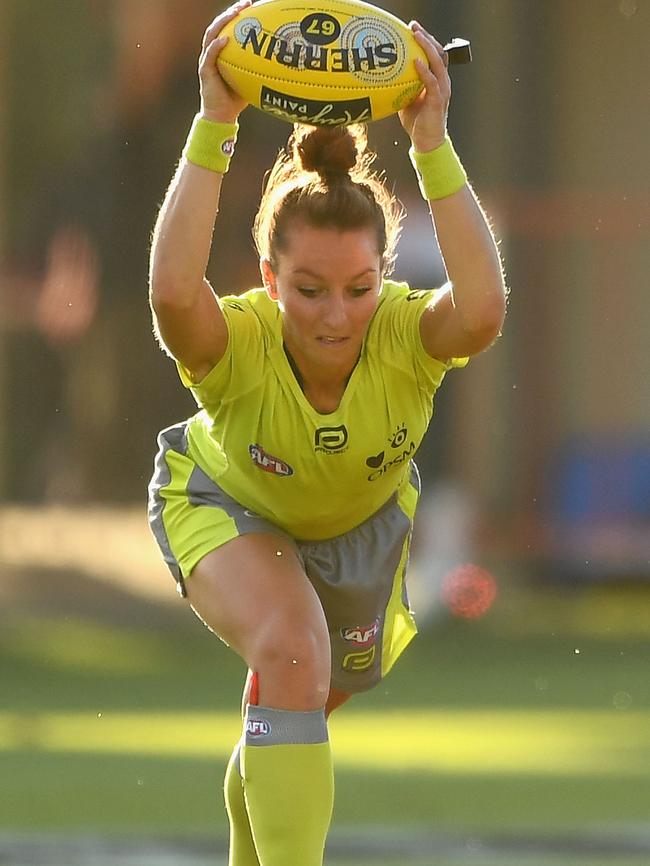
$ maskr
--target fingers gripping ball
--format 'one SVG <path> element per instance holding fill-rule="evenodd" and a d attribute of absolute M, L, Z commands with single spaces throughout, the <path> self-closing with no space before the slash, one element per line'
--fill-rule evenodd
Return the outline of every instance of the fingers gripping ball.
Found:
<path fill-rule="evenodd" d="M 241 96 L 253 105 L 284 120 L 319 125 L 339 125 L 376 120 L 397 112 L 414 100 L 423 87 L 413 62 L 417 58 L 427 61 L 408 26 L 393 15 L 361 0 L 332 0 L 326 4 L 326 11 L 317 11 L 313 0 L 262 0 L 247 9 L 224 28 L 223 33 L 229 37 L 217 60 L 222 78 Z"/>

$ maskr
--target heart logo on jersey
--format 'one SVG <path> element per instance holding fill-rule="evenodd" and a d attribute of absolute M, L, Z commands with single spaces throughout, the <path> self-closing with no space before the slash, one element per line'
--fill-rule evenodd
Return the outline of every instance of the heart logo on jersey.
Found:
<path fill-rule="evenodd" d="M 366 459 L 366 465 L 371 468 L 376 468 L 380 467 L 384 460 L 385 452 L 383 451 L 375 456 L 371 456 Z"/>

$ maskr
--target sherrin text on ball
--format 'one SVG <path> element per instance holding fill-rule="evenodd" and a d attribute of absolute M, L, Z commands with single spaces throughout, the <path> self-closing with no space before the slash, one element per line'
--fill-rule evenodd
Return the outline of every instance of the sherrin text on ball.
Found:
<path fill-rule="evenodd" d="M 286 121 L 320 125 L 335 125 L 374 121 L 397 112 L 414 100 L 423 87 L 414 64 L 415 58 L 426 59 L 410 28 L 394 15 L 361 0 L 331 0 L 325 12 L 310 0 L 261 0 L 245 10 L 222 30 L 229 38 L 218 59 L 220 74 L 234 90 L 253 105 Z"/>

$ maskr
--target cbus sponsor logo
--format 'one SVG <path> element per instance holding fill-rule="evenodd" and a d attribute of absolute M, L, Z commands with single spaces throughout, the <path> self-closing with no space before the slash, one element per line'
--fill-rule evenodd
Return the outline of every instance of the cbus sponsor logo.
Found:
<path fill-rule="evenodd" d="M 246 31 L 240 47 L 245 51 L 251 51 L 254 55 L 286 67 L 331 73 L 370 72 L 377 70 L 388 70 L 397 65 L 399 57 L 398 47 L 395 41 L 388 41 L 374 45 L 359 47 L 330 48 L 297 40 L 287 40 L 250 25 Z"/>
<path fill-rule="evenodd" d="M 341 629 L 341 636 L 344 640 L 360 646 L 373 644 L 380 627 L 378 618 L 371 625 L 363 626 L 348 627 Z"/>
<path fill-rule="evenodd" d="M 280 476 L 289 476 L 293 475 L 294 470 L 288 463 L 268 453 L 259 444 L 251 444 L 248 449 L 252 460 L 261 470 Z"/>
<path fill-rule="evenodd" d="M 252 737 L 266 736 L 271 733 L 271 726 L 266 720 L 248 719 L 246 723 L 246 733 Z"/>

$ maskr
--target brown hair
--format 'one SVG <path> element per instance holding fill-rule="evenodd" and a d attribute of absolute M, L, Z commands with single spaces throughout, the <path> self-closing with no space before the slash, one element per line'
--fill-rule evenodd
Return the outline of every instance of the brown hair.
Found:
<path fill-rule="evenodd" d="M 273 270 L 277 270 L 277 254 L 286 248 L 288 227 L 294 222 L 305 222 L 316 227 L 331 227 L 341 230 L 371 228 L 375 230 L 384 273 L 389 274 L 392 268 L 404 210 L 395 197 L 387 190 L 381 177 L 369 169 L 376 155 L 367 149 L 367 138 L 364 126 L 310 127 L 296 124 L 285 149 L 280 152 L 268 176 L 254 225 L 253 234 L 259 255 L 269 259 Z"/>

